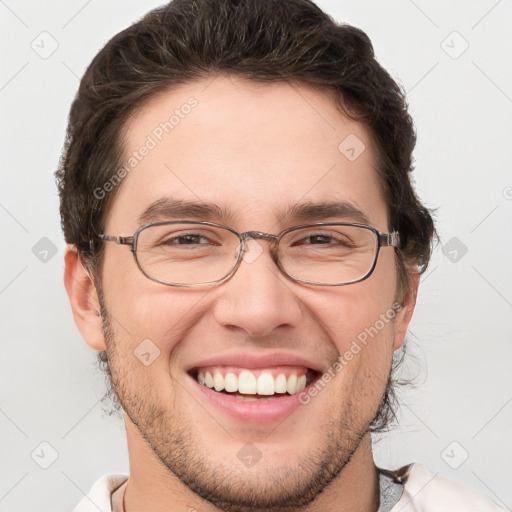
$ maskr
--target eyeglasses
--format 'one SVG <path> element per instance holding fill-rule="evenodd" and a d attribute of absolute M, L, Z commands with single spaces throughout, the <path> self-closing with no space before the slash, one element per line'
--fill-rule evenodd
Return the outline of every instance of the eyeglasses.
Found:
<path fill-rule="evenodd" d="M 240 233 L 226 226 L 210 222 L 181 220 L 150 223 L 139 228 L 130 236 L 117 236 L 98 234 L 99 239 L 130 246 L 139 269 L 147 278 L 166 285 L 184 287 L 190 287 L 221 284 L 233 276 L 243 260 L 250 263 L 264 250 L 258 245 L 248 252 L 248 241 L 260 239 L 269 241 L 272 259 L 280 270 L 291 279 L 300 283 L 324 286 L 339 286 L 359 282 L 369 277 L 375 268 L 380 248 L 386 246 L 399 247 L 398 233 L 382 234 L 374 228 L 363 224 L 345 223 L 320 223 L 295 226 L 275 235 L 254 231 Z"/>

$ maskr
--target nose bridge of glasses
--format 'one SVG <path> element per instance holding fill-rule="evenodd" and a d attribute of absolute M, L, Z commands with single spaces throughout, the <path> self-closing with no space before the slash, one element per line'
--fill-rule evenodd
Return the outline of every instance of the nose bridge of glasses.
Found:
<path fill-rule="evenodd" d="M 254 240 L 258 247 L 258 250 L 255 251 L 252 257 L 248 257 L 244 252 L 240 255 L 243 259 L 250 262 L 254 258 L 262 252 L 263 252 L 263 248 L 255 241 L 259 239 L 262 240 L 267 240 L 270 244 L 270 251 L 272 259 L 277 263 L 278 258 L 277 255 L 277 246 L 279 238 L 278 235 L 271 234 L 257 231 L 249 231 L 247 232 L 240 233 L 240 237 L 242 241 L 242 246 L 247 247 L 246 243 L 251 240 Z"/>
<path fill-rule="evenodd" d="M 256 231 L 249 231 L 240 234 L 243 240 L 245 241 L 249 239 L 261 239 L 269 241 L 275 243 L 277 240 L 277 235 L 274 235 L 262 232 Z"/>

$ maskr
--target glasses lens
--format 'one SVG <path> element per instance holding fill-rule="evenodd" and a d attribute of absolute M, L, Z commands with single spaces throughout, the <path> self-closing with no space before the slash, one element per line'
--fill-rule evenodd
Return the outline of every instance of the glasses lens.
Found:
<path fill-rule="evenodd" d="M 219 281 L 229 274 L 236 264 L 240 245 L 238 237 L 227 229 L 201 224 L 166 224 L 150 226 L 141 231 L 138 236 L 136 256 L 140 267 L 147 276 L 161 282 L 180 285 L 203 284 Z"/>
<path fill-rule="evenodd" d="M 279 242 L 279 258 L 282 268 L 294 278 L 304 281 L 321 284 L 346 284 L 360 280 L 368 274 L 374 265 L 377 252 L 377 237 L 371 229 L 353 226 L 335 225 L 311 226 L 294 230 L 288 233 Z"/>

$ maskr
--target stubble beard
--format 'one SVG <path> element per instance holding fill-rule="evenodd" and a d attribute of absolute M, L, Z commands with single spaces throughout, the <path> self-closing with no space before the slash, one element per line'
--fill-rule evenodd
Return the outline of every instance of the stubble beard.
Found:
<path fill-rule="evenodd" d="M 208 450 L 194 426 L 184 415 L 186 408 L 176 413 L 176 399 L 166 408 L 156 403 L 150 386 L 134 381 L 132 375 L 141 374 L 134 364 L 121 365 L 124 356 L 119 356 L 117 336 L 108 312 L 102 304 L 103 327 L 112 384 L 122 408 L 157 458 L 167 469 L 195 494 L 222 510 L 234 512 L 289 512 L 307 509 L 314 501 L 338 476 L 350 461 L 365 435 L 369 433 L 371 423 L 379 415 L 379 406 L 370 418 L 362 419 L 357 413 L 357 406 L 350 409 L 343 418 L 335 418 L 322 429 L 322 438 L 311 452 L 298 457 L 293 467 L 269 465 L 264 463 L 264 456 L 255 466 L 244 469 L 239 460 L 210 460 L 207 455 Z M 183 389 L 179 384 L 174 389 Z"/>

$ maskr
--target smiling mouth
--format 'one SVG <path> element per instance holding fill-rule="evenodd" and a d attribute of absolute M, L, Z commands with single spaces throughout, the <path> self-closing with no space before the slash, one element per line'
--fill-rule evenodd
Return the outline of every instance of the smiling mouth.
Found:
<path fill-rule="evenodd" d="M 207 387 L 216 392 L 232 396 L 241 400 L 255 401 L 260 400 L 274 400 L 299 393 L 319 377 L 320 373 L 308 368 L 290 367 L 276 367 L 260 369 L 249 369 L 221 366 L 216 367 L 196 368 L 189 372 L 199 385 Z"/>

